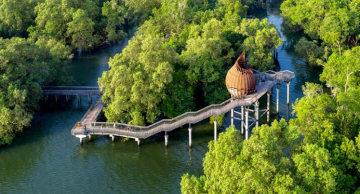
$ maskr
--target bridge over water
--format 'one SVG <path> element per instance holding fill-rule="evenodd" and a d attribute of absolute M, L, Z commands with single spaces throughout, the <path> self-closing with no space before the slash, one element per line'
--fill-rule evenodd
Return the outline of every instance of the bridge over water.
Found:
<path fill-rule="evenodd" d="M 189 147 L 192 143 L 192 130 L 191 125 L 199 122 L 212 116 L 221 115 L 231 111 L 231 124 L 233 124 L 235 118 L 236 119 L 241 121 L 241 132 L 245 134 L 246 140 L 249 136 L 249 129 L 255 125 L 258 126 L 260 118 L 267 114 L 267 123 L 270 119 L 270 100 L 271 90 L 275 85 L 277 88 L 277 108 L 276 112 L 279 113 L 279 93 L 281 83 L 287 83 L 287 102 L 289 105 L 289 88 L 291 80 L 295 77 L 294 73 L 286 70 L 285 71 L 275 72 L 274 71 L 260 72 L 254 71 L 254 75 L 258 82 L 255 93 L 248 95 L 242 99 L 229 99 L 220 104 L 213 104 L 195 112 L 187 112 L 179 116 L 172 119 L 165 119 L 148 126 L 139 126 L 110 122 L 96 122 L 96 118 L 104 107 L 100 97 L 88 110 L 80 122 L 82 124 L 80 125 L 75 124 L 71 132 L 71 134 L 79 138 L 81 144 L 84 138 L 89 137 L 90 139 L 92 135 L 107 135 L 111 137 L 114 142 L 115 135 L 116 136 L 132 138 L 140 145 L 140 139 L 144 139 L 161 132 L 165 132 L 165 144 L 167 147 L 168 141 L 168 137 L 167 132 L 171 131 L 184 125 L 189 124 Z M 258 100 L 267 93 L 267 109 L 259 110 L 259 104 Z M 215 118 L 214 127 L 214 139 L 217 140 L 217 129 L 216 120 Z M 241 113 L 233 110 L 237 107 L 241 107 Z M 249 116 L 250 113 L 254 113 L 254 117 Z M 233 116 L 238 113 L 239 117 Z M 250 109 L 251 105 L 255 109 Z"/>
<path fill-rule="evenodd" d="M 66 101 L 68 101 L 70 95 L 71 96 L 76 96 L 78 97 L 78 101 L 80 104 L 81 96 L 88 96 L 90 104 L 91 102 L 92 104 L 92 96 L 101 96 L 102 94 L 100 91 L 98 86 L 42 86 L 43 94 L 45 96 L 45 100 L 47 100 L 49 95 L 53 95 L 55 96 L 55 100 L 57 101 L 59 96 L 66 96 Z"/>

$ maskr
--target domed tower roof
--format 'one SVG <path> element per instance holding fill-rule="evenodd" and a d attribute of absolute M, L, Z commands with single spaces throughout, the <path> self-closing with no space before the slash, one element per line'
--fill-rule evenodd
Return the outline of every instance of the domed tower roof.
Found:
<path fill-rule="evenodd" d="M 255 88 L 257 84 L 256 80 L 253 75 L 253 71 L 248 67 L 246 63 L 245 52 L 243 52 L 232 67 L 228 72 L 226 76 L 226 86 L 231 96 L 239 99 L 244 97 L 247 95 L 255 92 Z"/>

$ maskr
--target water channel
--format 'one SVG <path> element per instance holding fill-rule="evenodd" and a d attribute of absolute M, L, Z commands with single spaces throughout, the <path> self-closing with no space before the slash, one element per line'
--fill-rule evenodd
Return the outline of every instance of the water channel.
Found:
<path fill-rule="evenodd" d="M 208 149 L 206 144 L 213 139 L 213 127 L 206 121 L 193 126 L 193 147 L 189 150 L 188 143 L 188 132 L 186 128 L 177 129 L 169 134 L 169 147 L 165 149 L 163 137 L 144 140 L 139 148 L 133 140 L 125 142 L 117 141 L 113 144 L 108 137 L 99 137 L 80 147 L 79 140 L 70 134 L 70 130 L 75 123 L 81 119 L 89 106 L 87 99 L 84 97 L 80 106 L 75 99 L 67 103 L 64 98 L 55 103 L 51 99 L 37 112 L 31 126 L 18 136 L 13 144 L 0 148 L 0 193 L 50 193 L 54 194 L 73 193 L 180 193 L 180 184 L 181 176 L 185 173 L 198 175 L 202 173 L 202 160 Z M 292 104 L 298 98 L 302 97 L 301 87 L 305 81 L 318 82 L 319 72 L 320 70 L 306 65 L 294 55 L 293 45 L 300 37 L 283 27 L 278 4 L 274 4 L 268 10 L 266 17 L 278 28 L 285 42 L 279 49 L 279 58 L 281 70 L 290 70 L 295 72 L 296 77 L 292 82 L 290 88 L 290 99 Z M 128 40 L 122 44 L 100 49 L 91 53 L 78 56 L 73 62 L 73 76 L 78 83 L 91 86 L 97 85 L 97 78 L 101 76 L 102 72 L 108 69 L 108 58 L 122 51 Z M 280 117 L 287 117 L 286 94 L 286 85 L 282 84 L 280 95 Z M 275 110 L 275 95 L 271 96 L 271 109 Z M 228 126 L 230 122 L 229 115 L 224 119 L 224 127 Z M 265 107 L 266 97 L 260 101 L 261 107 Z M 272 118 L 276 118 L 275 114 L 271 114 Z"/>

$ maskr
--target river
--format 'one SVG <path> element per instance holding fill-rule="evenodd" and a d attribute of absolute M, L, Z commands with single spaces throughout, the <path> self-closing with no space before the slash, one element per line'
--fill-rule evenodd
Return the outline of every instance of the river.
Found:
<path fill-rule="evenodd" d="M 53 194 L 74 193 L 180 193 L 180 184 L 181 176 L 185 173 L 200 175 L 202 171 L 202 159 L 208 150 L 207 145 L 209 141 L 213 139 L 213 127 L 206 121 L 193 126 L 193 147 L 189 150 L 188 143 L 188 132 L 186 128 L 177 129 L 169 133 L 169 147 L 165 149 L 163 137 L 143 140 L 139 148 L 134 140 L 124 142 L 116 141 L 112 143 L 108 137 L 99 137 L 87 142 L 83 146 L 79 146 L 79 140 L 70 134 L 70 130 L 74 124 L 81 119 L 89 106 L 87 98 L 83 97 L 81 105 L 78 105 L 74 97 L 68 104 L 63 97 L 56 103 L 50 98 L 48 102 L 42 104 L 41 110 L 36 113 L 31 127 L 24 129 L 23 133 L 19 134 L 13 144 L 0 148 L 0 193 L 49 193 Z M 268 10 L 266 17 L 275 24 L 285 42 L 279 49 L 279 60 L 281 70 L 292 70 L 296 76 L 290 87 L 290 99 L 291 103 L 302 96 L 301 86 L 307 81 L 318 82 L 319 69 L 305 65 L 303 61 L 297 58 L 294 53 L 293 45 L 299 39 L 299 35 L 293 33 L 283 26 L 278 4 L 274 4 Z M 102 72 L 108 69 L 108 58 L 122 51 L 128 40 L 121 44 L 100 49 L 88 54 L 84 54 L 75 58 L 72 63 L 73 68 L 72 73 L 77 83 L 90 86 L 97 85 L 97 78 L 101 76 Z M 286 102 L 286 84 L 283 84 L 280 91 L 280 117 L 294 117 L 288 114 Z M 272 95 L 271 99 L 272 119 L 277 118 L 274 113 L 276 96 Z M 224 122 L 224 127 L 229 126 L 230 118 L 226 115 Z M 260 102 L 260 106 L 264 108 L 266 104 L 266 96 Z"/>

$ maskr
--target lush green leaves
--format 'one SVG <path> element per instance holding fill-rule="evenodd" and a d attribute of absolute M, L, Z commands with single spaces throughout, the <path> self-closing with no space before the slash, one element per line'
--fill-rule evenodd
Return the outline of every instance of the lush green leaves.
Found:
<path fill-rule="evenodd" d="M 18 38 L 0 39 L 0 145 L 11 143 L 17 132 L 22 131 L 23 128 L 30 125 L 33 113 L 37 106 L 38 101 L 42 95 L 41 86 L 49 82 L 64 83 L 69 82 L 68 78 L 69 74 L 67 63 L 72 56 L 69 49 L 60 43 L 53 40 L 40 39 L 35 43 L 35 41 Z"/>

